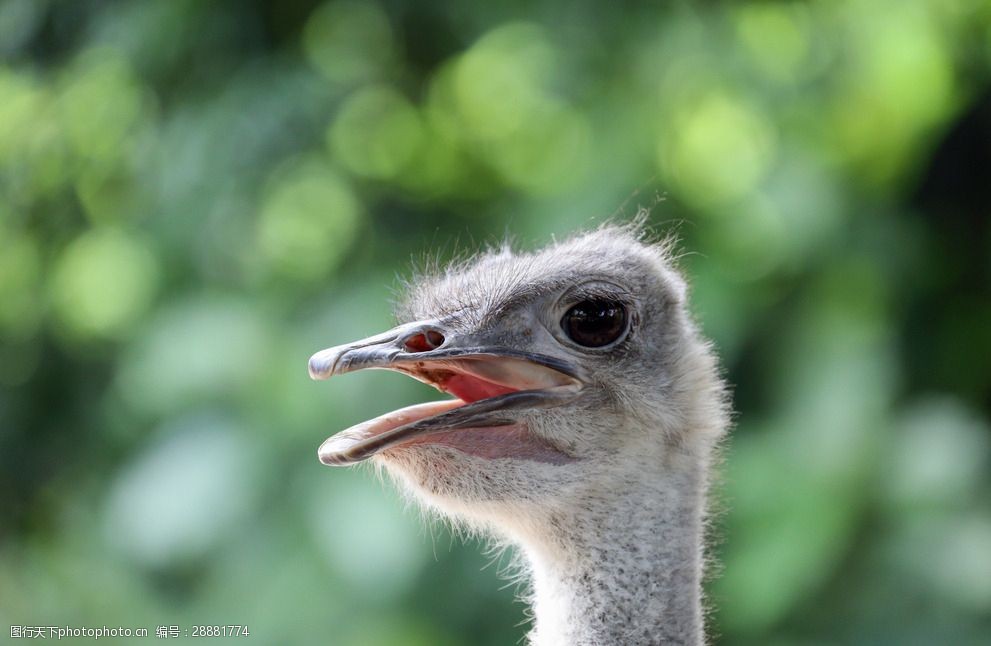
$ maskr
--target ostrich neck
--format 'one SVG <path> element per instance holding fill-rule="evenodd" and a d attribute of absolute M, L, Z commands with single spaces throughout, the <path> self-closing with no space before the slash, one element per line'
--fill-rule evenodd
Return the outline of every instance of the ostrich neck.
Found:
<path fill-rule="evenodd" d="M 532 566 L 535 626 L 530 636 L 533 646 L 625 644 L 702 644 L 703 636 L 701 593 L 702 562 L 702 530 L 705 490 L 703 469 L 697 465 L 679 473 L 652 474 L 648 485 L 641 478 L 608 488 L 598 488 L 582 499 L 581 510 L 553 520 L 539 534 L 551 540 L 520 540 Z"/>

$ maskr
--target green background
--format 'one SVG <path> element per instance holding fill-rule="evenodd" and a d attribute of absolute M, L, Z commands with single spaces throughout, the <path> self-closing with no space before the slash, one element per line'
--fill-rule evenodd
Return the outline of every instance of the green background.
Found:
<path fill-rule="evenodd" d="M 514 644 L 525 633 L 524 610 L 481 548 L 425 521 L 367 469 L 333 470 L 319 465 L 314 450 L 327 435 L 361 420 L 438 394 L 397 374 L 356 374 L 325 384 L 309 381 L 305 363 L 311 352 L 391 327 L 390 303 L 410 265 L 514 236 L 524 249 L 645 207 L 656 232 L 680 234 L 695 312 L 723 358 L 739 415 L 726 455 L 715 550 L 722 565 L 709 587 L 713 632 L 723 644 L 979 644 L 991 636 L 991 4 L 980 0 L 824 0 L 817 2 L 507 2 L 127 2 L 8 0 L 0 2 L 0 625 L 136 626 L 247 623 L 254 643 L 344 644 Z"/>

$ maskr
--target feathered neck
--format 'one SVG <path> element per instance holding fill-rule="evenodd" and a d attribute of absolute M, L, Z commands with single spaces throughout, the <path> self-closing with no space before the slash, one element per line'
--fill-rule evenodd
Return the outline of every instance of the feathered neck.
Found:
<path fill-rule="evenodd" d="M 564 513 L 547 519 L 545 525 L 513 532 L 530 564 L 535 624 L 529 636 L 532 646 L 569 646 L 616 644 L 700 644 L 704 641 L 701 585 L 703 566 L 703 535 L 706 480 L 705 465 L 687 458 L 678 465 L 666 464 L 652 473 L 631 473 L 627 482 L 613 482 L 607 489 L 591 488 L 584 500 Z"/>

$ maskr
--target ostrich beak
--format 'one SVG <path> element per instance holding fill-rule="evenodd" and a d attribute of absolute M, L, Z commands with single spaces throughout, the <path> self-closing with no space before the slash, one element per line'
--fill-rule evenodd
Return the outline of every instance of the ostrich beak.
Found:
<path fill-rule="evenodd" d="M 389 331 L 363 340 L 326 349 L 314 354 L 309 361 L 309 373 L 312 379 L 320 380 L 363 369 L 385 369 L 401 372 L 453 395 L 456 399 L 410 406 L 362 423 L 334 435 L 322 444 L 318 452 L 321 462 L 330 465 L 347 465 L 366 459 L 385 449 L 427 435 L 466 429 L 482 429 L 518 425 L 518 412 L 556 406 L 572 401 L 587 381 L 581 369 L 571 361 L 545 354 L 511 348 L 480 336 L 459 334 L 447 329 L 438 321 L 422 321 L 399 326 Z"/>

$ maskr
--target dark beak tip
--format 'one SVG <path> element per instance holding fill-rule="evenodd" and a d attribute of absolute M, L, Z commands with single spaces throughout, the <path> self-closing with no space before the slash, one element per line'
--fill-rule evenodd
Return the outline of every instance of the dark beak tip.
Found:
<path fill-rule="evenodd" d="M 362 460 L 361 456 L 355 456 L 351 448 L 354 442 L 354 439 L 342 438 L 339 436 L 333 436 L 324 441 L 319 447 L 317 451 L 317 457 L 322 464 L 328 466 L 348 466 Z"/>
<path fill-rule="evenodd" d="M 330 375 L 330 363 L 325 356 L 320 356 L 324 353 L 318 353 L 310 358 L 308 364 L 308 372 L 311 379 L 316 380 L 326 380 Z"/>
<path fill-rule="evenodd" d="M 321 463 L 326 466 L 338 467 L 343 466 L 350 466 L 357 461 L 337 452 L 322 451 L 318 450 L 318 458 Z"/>
<path fill-rule="evenodd" d="M 318 448 L 317 455 L 320 462 L 325 465 L 330 466 L 334 466 L 336 462 L 334 458 L 335 456 L 333 452 L 328 450 L 324 448 L 324 445 L 322 445 Z"/>

